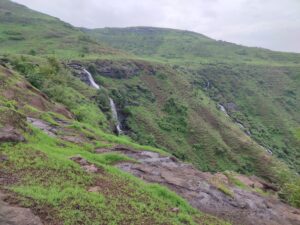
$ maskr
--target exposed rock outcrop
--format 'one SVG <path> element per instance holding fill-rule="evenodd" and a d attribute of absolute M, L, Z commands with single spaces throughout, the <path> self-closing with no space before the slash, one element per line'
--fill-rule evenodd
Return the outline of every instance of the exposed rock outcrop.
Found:
<path fill-rule="evenodd" d="M 142 73 L 149 75 L 155 75 L 157 70 L 157 68 L 153 65 L 145 61 L 137 61 L 139 60 L 133 61 L 117 61 L 119 62 L 108 60 L 97 60 L 91 64 L 93 69 L 89 72 L 91 72 L 104 76 L 117 79 L 127 79 L 138 75 Z M 79 71 L 83 67 L 89 68 L 89 65 L 84 65 L 80 62 L 73 61 L 67 65 L 75 70 L 74 72 L 79 76 L 82 81 L 87 82 L 86 78 L 82 72 Z"/>
<path fill-rule="evenodd" d="M 247 189 L 243 189 L 230 185 L 226 177 L 222 174 L 214 174 L 200 172 L 191 165 L 180 162 L 174 158 L 169 156 L 163 156 L 158 153 L 145 151 L 138 151 L 122 146 L 117 146 L 109 151 L 122 153 L 138 161 L 140 163 L 124 162 L 117 164 L 119 168 L 136 176 L 148 182 L 158 183 L 168 187 L 190 202 L 190 204 L 202 211 L 215 215 L 233 222 L 233 224 L 254 225 L 277 225 L 281 224 L 288 225 L 296 225 L 300 224 L 300 211 L 281 202 L 274 197 L 266 197 Z M 252 185 L 256 188 L 260 187 L 262 188 L 267 184 L 256 178 L 245 180 L 246 185 Z M 102 149 L 96 152 L 107 152 Z M 241 182 L 243 177 L 241 176 Z"/>
<path fill-rule="evenodd" d="M 25 141 L 25 139 L 21 133 L 22 130 L 23 132 L 26 128 L 26 117 L 12 108 L 3 107 L 2 108 L 0 104 L 0 143 L 3 142 L 18 142 Z"/>
<path fill-rule="evenodd" d="M 12 206 L 5 202 L 4 200 L 6 197 L 6 195 L 0 192 L 0 224 L 3 225 L 42 225 L 41 219 L 33 214 L 33 213 L 30 209 L 18 207 L 19 206 Z"/>
<path fill-rule="evenodd" d="M 17 130 L 14 128 L 10 126 L 6 126 L 8 127 L 0 128 L 0 143 L 3 142 L 21 142 L 25 141 L 25 139 L 21 133 Z"/>

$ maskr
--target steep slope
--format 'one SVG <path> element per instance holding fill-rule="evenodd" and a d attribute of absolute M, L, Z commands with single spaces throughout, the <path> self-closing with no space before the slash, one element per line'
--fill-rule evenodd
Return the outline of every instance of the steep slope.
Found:
<path fill-rule="evenodd" d="M 256 177 L 249 178 L 232 172 L 213 174 L 200 172 L 191 165 L 185 164 L 161 150 L 133 143 L 129 138 L 115 136 L 104 132 L 92 121 L 80 122 L 74 120 L 72 113 L 65 107 L 54 102 L 55 96 L 50 98 L 32 86 L 18 73 L 11 68 L 14 59 L 8 59 L 0 64 L 0 93 L 2 97 L 0 101 L 1 116 L 0 121 L 0 144 L 1 180 L 0 189 L 6 192 L 0 194 L 7 201 L 0 208 L 0 221 L 6 224 L 14 224 L 18 221 L 22 225 L 29 221 L 34 224 L 114 224 L 229 224 L 212 216 L 197 211 L 178 195 L 184 198 L 197 209 L 238 224 L 242 221 L 245 225 L 277 223 L 291 225 L 300 222 L 299 211 L 280 202 L 276 196 L 277 188 Z M 157 184 L 147 184 L 128 174 L 122 173 L 118 168 L 149 182 Z M 21 221 L 22 215 L 12 218 L 18 212 L 26 212 L 27 218 Z M 57 74 L 66 72 L 63 68 L 59 68 Z M 73 85 L 66 83 L 61 83 L 66 88 Z M 18 208 L 15 204 L 32 209 Z M 38 64 L 42 66 L 45 62 Z"/>
<path fill-rule="evenodd" d="M 87 54 L 91 55 L 95 54 L 100 55 L 112 55 L 119 54 L 120 52 L 99 43 L 91 39 L 78 29 L 73 27 L 69 24 L 63 22 L 56 18 L 31 10 L 24 6 L 12 2 L 8 0 L 0 0 L 0 19 L 1 23 L 0 30 L 0 46 L 2 54 L 8 53 L 29 54 L 33 55 L 42 54 L 55 55 L 60 58 L 65 57 L 83 57 Z"/>
<path fill-rule="evenodd" d="M 167 154 L 157 149 L 138 145 L 125 138 L 119 138 L 103 131 L 92 121 L 85 123 L 74 120 L 71 112 L 66 108 L 54 102 L 47 96 L 32 86 L 19 74 L 10 68 L 10 63 L 1 62 L 0 71 L 0 108 L 1 112 L 0 121 L 0 160 L 1 164 L 0 177 L 1 182 L 0 189 L 5 191 L 4 197 L 7 203 L 0 207 L 0 221 L 5 224 L 24 223 L 31 218 L 31 224 L 41 224 L 38 220 L 46 224 L 199 224 L 228 224 L 211 216 L 200 213 L 189 205 L 186 201 L 162 186 L 146 184 L 129 175 L 128 176 L 112 166 L 118 162 L 134 161 L 126 156 L 116 152 L 102 154 L 96 153 L 104 148 L 110 149 L 120 144 L 129 148 L 133 147 L 141 151 L 146 150 L 157 151 L 166 156 Z M 17 210 L 27 212 L 30 218 L 20 222 L 21 215 L 15 218 L 11 217 Z M 11 206 L 16 204 L 31 208 L 32 212 Z M 33 211 L 40 219 L 32 216 Z M 10 212 L 10 215 L 1 215 L 5 212 Z"/>
<path fill-rule="evenodd" d="M 274 52 L 264 49 L 250 48 L 213 40 L 193 32 L 156 28 L 138 27 L 136 28 L 110 28 L 91 30 L 84 30 L 88 33 L 102 41 L 139 55 L 146 59 L 157 60 L 170 63 L 183 80 L 191 85 L 175 98 L 180 102 L 185 94 L 193 92 L 189 90 L 200 90 L 205 93 L 217 103 L 221 104 L 230 116 L 244 131 L 279 158 L 284 160 L 299 172 L 299 141 L 296 136 L 299 125 L 300 93 L 299 89 L 300 81 L 300 54 Z M 167 85 L 161 85 L 161 89 L 168 91 Z M 193 104 L 187 103 L 186 107 L 191 108 Z M 173 82 L 173 76 L 166 80 Z M 189 95 L 190 100 L 195 98 Z M 158 85 L 163 84 L 159 80 Z"/>
<path fill-rule="evenodd" d="M 274 64 L 278 63 L 299 64 L 300 57 L 299 54 L 275 52 L 266 49 L 256 48 L 250 48 L 222 41 L 217 41 L 198 33 L 172 29 L 148 27 L 133 27 L 129 28 L 120 28 L 86 29 L 81 29 L 97 39 L 109 44 L 114 47 L 128 51 L 140 56 L 150 57 L 164 61 L 174 62 L 178 63 L 197 64 L 201 62 L 206 62 L 211 60 L 216 61 L 220 61 L 218 60 L 240 63 L 245 62 L 254 64 L 258 64 L 262 62 L 266 62 Z"/>
<path fill-rule="evenodd" d="M 228 107 L 227 102 L 232 93 L 228 87 L 225 98 L 220 98 L 221 83 L 217 77 L 212 76 L 213 89 L 205 76 L 212 62 L 223 60 L 232 67 L 244 64 L 233 64 L 239 55 L 231 53 L 233 59 L 225 60 L 228 48 L 214 47 L 216 52 L 220 51 L 220 57 L 198 56 L 191 50 L 185 54 L 186 60 L 165 57 L 152 54 L 137 56 L 114 49 L 91 38 L 81 31 L 56 19 L 33 11 L 5 0 L 0 0 L 2 19 L 0 25 L 1 37 L 4 44 L 0 44 L 1 55 L 1 113 L 0 118 L 1 162 L 4 166 L 1 172 L 1 188 L 13 195 L 11 201 L 33 209 L 46 224 L 222 224 L 226 223 L 199 212 L 177 195 L 182 196 L 198 209 L 237 223 L 240 215 L 237 211 L 244 212 L 245 224 L 252 224 L 256 215 L 256 206 L 263 209 L 261 220 L 289 224 L 298 223 L 298 211 L 279 202 L 277 195 L 295 206 L 299 206 L 299 177 L 280 162 L 249 136 L 249 128 L 254 137 L 253 127 L 246 124 L 243 129 L 235 122 L 244 123 L 243 115 L 236 115 L 227 110 L 231 117 L 224 112 Z M 240 175 L 229 172 L 214 175 L 200 172 L 170 156 L 169 153 L 192 163 L 198 168 L 208 171 L 234 170 L 246 174 L 254 174 L 266 178 L 268 182 L 242 176 L 243 183 L 237 179 Z M 263 62 L 254 57 L 251 66 L 269 63 L 276 69 L 279 65 L 277 54 L 286 62 L 290 59 L 297 59 L 298 55 L 283 55 L 266 51 L 270 56 Z M 216 210 L 204 208 L 206 194 L 211 198 L 239 209 L 224 215 L 224 207 Z M 118 116 L 125 134 L 118 137 L 113 134 L 116 116 L 112 116 L 111 99 L 116 103 Z M 149 185 L 115 168 L 114 165 L 145 180 L 163 185 L 175 191 L 178 195 L 159 185 Z M 174 169 L 167 177 L 165 172 L 171 166 L 192 168 L 195 178 L 184 175 L 190 171 Z M 287 83 L 292 83 L 297 76 L 298 67 L 292 62 L 287 65 L 295 70 Z M 45 36 L 47 31 L 64 32 L 56 38 Z M 99 86 L 99 90 L 92 88 L 91 76 Z M 158 173 L 151 174 L 152 166 L 158 167 Z M 200 35 L 184 31 L 190 38 Z M 244 193 L 251 201 L 246 203 L 242 197 Z M 295 167 L 295 161 L 284 159 Z M 134 143 L 128 136 L 132 138 L 145 146 Z M 247 219 L 246 212 L 251 212 L 253 216 Z M 205 37 L 199 36 L 205 41 L 215 42 Z M 297 121 L 297 114 L 292 112 L 291 116 Z M 192 199 L 198 188 L 201 193 Z M 153 158 L 153 151 L 161 154 Z M 203 184 L 194 185 L 204 178 Z M 268 140 L 262 135 L 260 142 Z M 167 168 L 161 158 L 167 160 Z M 256 92 L 263 97 L 265 92 Z M 264 198 L 269 193 L 273 198 Z M 152 146 L 163 148 L 164 152 Z M 180 48 L 174 49 L 179 55 Z M 134 157 L 142 154 L 142 159 Z M 286 215 L 282 215 L 281 211 L 287 211 Z M 122 163 L 129 164 L 125 169 Z M 287 118 L 288 125 L 293 123 Z M 183 187 L 175 188 L 178 183 Z M 180 44 L 180 38 L 174 44 Z M 298 127 L 294 133 L 298 135 Z"/>

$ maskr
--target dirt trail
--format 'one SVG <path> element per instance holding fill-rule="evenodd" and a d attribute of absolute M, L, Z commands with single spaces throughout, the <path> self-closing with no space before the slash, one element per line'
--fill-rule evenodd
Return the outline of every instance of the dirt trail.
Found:
<path fill-rule="evenodd" d="M 18 207 L 16 206 L 11 206 L 3 200 L 6 198 L 6 195 L 0 192 L 0 224 L 3 225 L 42 225 L 42 223 L 39 217 L 35 216 L 30 209 Z"/>
<path fill-rule="evenodd" d="M 241 189 L 231 186 L 228 187 L 234 196 L 227 195 L 209 181 L 215 176 L 209 173 L 201 172 L 188 164 L 182 163 L 172 157 L 163 156 L 157 153 L 145 151 L 136 151 L 122 146 L 118 146 L 110 151 L 119 152 L 137 160 L 140 163 L 123 162 L 116 165 L 117 167 L 138 177 L 148 182 L 158 183 L 168 187 L 190 202 L 191 205 L 200 210 L 231 221 L 235 224 L 254 225 L 300 225 L 300 211 L 285 204 L 274 198 L 261 196 L 257 193 Z M 103 153 L 108 152 L 100 149 L 98 153 Z"/>

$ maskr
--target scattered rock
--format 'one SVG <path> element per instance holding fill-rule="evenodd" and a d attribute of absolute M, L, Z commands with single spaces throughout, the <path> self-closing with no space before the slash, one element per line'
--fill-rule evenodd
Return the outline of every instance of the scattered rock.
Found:
<path fill-rule="evenodd" d="M 7 196 L 0 192 L 0 224 L 3 225 L 42 225 L 41 219 L 33 214 L 31 210 L 26 208 L 23 208 L 15 206 L 11 206 L 7 203 L 3 201 L 6 197 Z"/>
<path fill-rule="evenodd" d="M 34 118 L 28 117 L 27 116 L 27 121 L 33 125 L 34 126 L 40 129 L 50 136 L 55 136 L 57 135 L 57 131 L 58 131 L 56 127 L 42 120 Z"/>
<path fill-rule="evenodd" d="M 98 168 L 93 164 L 89 165 L 82 166 L 82 168 L 86 171 L 92 173 L 97 173 L 98 172 Z"/>
<path fill-rule="evenodd" d="M 172 157 L 166 157 L 154 152 L 144 151 L 135 151 L 122 146 L 118 146 L 114 149 L 138 161 L 139 163 L 126 162 L 118 163 L 117 166 L 124 171 L 128 172 L 148 182 L 157 183 L 168 187 L 187 200 L 193 206 L 201 211 L 212 214 L 216 216 L 230 221 L 234 224 L 253 225 L 261 224 L 266 225 L 277 225 L 281 224 L 288 225 L 296 225 L 300 224 L 300 214 L 299 210 L 291 207 L 274 198 L 265 197 L 253 192 L 229 186 L 227 177 L 220 173 L 214 174 L 200 172 L 192 166 L 172 159 Z M 243 180 L 250 185 L 253 184 L 260 187 L 268 185 L 253 178 Z M 218 181 L 219 186 L 210 181 L 213 179 Z M 226 192 L 234 193 L 234 198 L 226 194 Z"/>
<path fill-rule="evenodd" d="M 0 143 L 3 142 L 21 142 L 25 141 L 25 138 L 21 135 L 19 131 L 18 131 L 14 128 L 10 126 L 6 126 L 8 127 L 0 128 Z"/>
<path fill-rule="evenodd" d="M 79 164 L 83 170 L 84 169 L 86 172 L 95 173 L 102 172 L 103 170 L 97 167 L 93 164 L 88 162 L 87 160 L 83 158 L 79 155 L 77 156 L 71 157 L 70 159 Z"/>
<path fill-rule="evenodd" d="M 88 192 L 100 192 L 101 188 L 98 186 L 94 186 L 96 187 L 92 187 L 88 189 Z"/>
<path fill-rule="evenodd" d="M 61 139 L 63 140 L 77 144 L 81 144 L 85 142 L 85 141 L 82 137 L 78 136 L 62 136 Z"/>
<path fill-rule="evenodd" d="M 82 166 L 84 166 L 88 165 L 88 161 L 80 156 L 80 155 L 72 157 L 70 159 L 76 162 Z"/>
<path fill-rule="evenodd" d="M 180 209 L 178 208 L 172 208 L 171 211 L 175 213 L 179 213 Z"/>
<path fill-rule="evenodd" d="M 0 155 L 0 162 L 3 162 L 8 161 L 8 157 L 5 155 Z"/>

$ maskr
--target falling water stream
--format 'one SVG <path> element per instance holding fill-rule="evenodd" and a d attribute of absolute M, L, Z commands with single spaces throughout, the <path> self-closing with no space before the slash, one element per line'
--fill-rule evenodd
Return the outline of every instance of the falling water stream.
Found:
<path fill-rule="evenodd" d="M 117 111 L 116 106 L 112 98 L 109 98 L 111 110 L 112 112 L 113 121 L 114 120 L 117 132 L 119 135 L 123 133 L 122 128 L 121 130 L 121 125 L 119 120 Z M 83 69 L 83 70 L 87 76 L 89 81 L 90 85 L 96 89 L 100 89 L 100 86 L 94 81 L 93 77 L 90 72 L 85 69 Z"/>
<path fill-rule="evenodd" d="M 115 104 L 112 98 L 109 98 L 110 104 L 111 109 L 113 118 L 116 124 L 115 123 L 117 131 L 117 132 L 119 135 L 123 133 L 121 129 L 121 128 L 117 112 Z"/>
<path fill-rule="evenodd" d="M 83 69 L 83 70 L 87 76 L 91 86 L 95 88 L 95 89 L 99 89 L 100 88 L 99 85 L 96 84 L 90 72 L 89 72 L 85 69 Z"/>
<path fill-rule="evenodd" d="M 223 105 L 219 104 L 218 105 L 219 109 L 223 112 L 224 112 L 226 116 L 229 116 L 229 114 L 228 114 L 226 109 Z"/>

